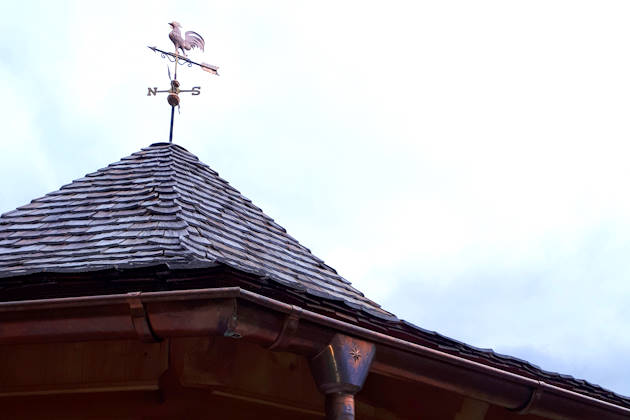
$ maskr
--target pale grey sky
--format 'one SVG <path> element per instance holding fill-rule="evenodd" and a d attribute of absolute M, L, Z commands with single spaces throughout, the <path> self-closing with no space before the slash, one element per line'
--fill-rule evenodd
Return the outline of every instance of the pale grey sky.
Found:
<path fill-rule="evenodd" d="M 184 98 L 175 126 L 175 141 L 198 156 L 368 296 L 413 323 L 469 343 L 527 359 L 545 368 L 584 378 L 624 394 L 630 394 L 629 333 L 630 221 L 629 170 L 630 61 L 628 52 L 630 3 L 623 1 L 509 1 L 371 2 L 367 1 L 167 2 L 6 2 L 0 36 L 0 117 L 3 129 L 0 159 L 0 211 L 5 212 L 154 142 L 167 140 L 169 109 L 164 98 L 146 97 L 147 86 L 167 87 L 166 62 L 145 46 L 171 47 L 167 22 L 176 20 L 206 37 L 206 53 L 190 57 L 220 66 L 220 78 L 187 68 L 179 74 L 183 87 L 202 85 L 202 95 Z"/>

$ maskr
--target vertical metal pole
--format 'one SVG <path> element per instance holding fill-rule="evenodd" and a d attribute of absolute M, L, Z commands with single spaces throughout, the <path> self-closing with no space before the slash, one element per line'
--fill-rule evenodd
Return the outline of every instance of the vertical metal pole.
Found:
<path fill-rule="evenodd" d="M 173 133 L 174 115 L 174 107 L 173 105 L 171 111 L 170 130 L 169 139 L 169 143 L 172 143 Z"/>
<path fill-rule="evenodd" d="M 170 132 L 169 139 L 169 143 L 172 143 L 173 132 L 174 116 L 174 106 L 172 106 L 171 113 Z M 176 47 L 175 55 L 174 76 L 174 80 L 177 80 L 177 68 L 179 57 L 177 48 Z M 174 89 L 173 85 L 170 89 Z"/>
<path fill-rule="evenodd" d="M 177 80 L 177 68 L 179 57 L 179 56 L 177 48 L 176 47 L 175 56 L 174 74 L 174 80 Z"/>

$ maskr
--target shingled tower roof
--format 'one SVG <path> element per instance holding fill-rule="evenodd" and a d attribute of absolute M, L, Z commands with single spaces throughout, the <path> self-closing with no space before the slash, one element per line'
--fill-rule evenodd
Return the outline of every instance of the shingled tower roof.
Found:
<path fill-rule="evenodd" d="M 117 162 L 64 186 L 60 189 L 0 217 L 0 277 L 46 272 L 96 271 L 111 268 L 127 268 L 165 264 L 173 268 L 201 267 L 222 264 L 244 272 L 262 276 L 290 288 L 298 289 L 316 296 L 344 302 L 351 307 L 388 318 L 393 316 L 384 311 L 308 250 L 213 170 L 184 148 L 170 143 L 156 143 Z"/>
<path fill-rule="evenodd" d="M 202 277 L 215 270 L 231 270 L 230 281 L 235 278 L 234 273 L 244 276 L 252 287 L 272 286 L 263 292 L 346 321 L 405 340 L 538 380 L 625 407 L 630 407 L 630 399 L 585 381 L 541 369 L 525 361 L 468 345 L 400 320 L 369 299 L 292 237 L 286 231 L 196 157 L 180 146 L 168 143 L 156 143 L 117 162 L 77 180 L 0 217 L 0 301 L 101 293 L 108 288 L 95 290 L 89 282 L 106 272 L 127 273 L 133 278 L 141 270 L 166 267 L 168 272 L 154 270 L 146 278 L 171 280 L 180 272 L 193 272 Z M 129 283 L 137 290 L 156 288 L 142 283 Z M 44 286 L 46 293 L 34 294 L 33 286 Z M 82 289 L 76 287 L 78 283 L 86 283 Z M 195 282 L 182 286 L 194 288 Z M 72 291 L 64 289 L 70 283 Z"/>

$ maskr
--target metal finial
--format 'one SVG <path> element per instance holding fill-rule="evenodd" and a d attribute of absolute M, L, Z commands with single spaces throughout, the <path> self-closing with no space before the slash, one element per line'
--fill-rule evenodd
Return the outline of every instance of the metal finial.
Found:
<path fill-rule="evenodd" d="M 183 38 L 180 31 L 181 25 L 174 21 L 168 24 L 173 28 L 169 34 L 169 39 L 173 42 L 175 49 L 174 53 L 164 51 L 155 47 L 148 46 L 152 51 L 160 53 L 162 58 L 166 58 L 169 62 L 174 63 L 174 74 L 171 79 L 170 67 L 168 67 L 168 73 L 171 86 L 169 90 L 160 90 L 156 87 L 150 88 L 149 86 L 147 96 L 157 96 L 157 93 L 168 93 L 167 101 L 171 107 L 171 113 L 169 142 L 172 142 L 174 118 L 174 110 L 177 105 L 179 110 L 180 102 L 179 93 L 188 92 L 195 96 L 201 94 L 201 86 L 195 86 L 190 89 L 180 89 L 180 83 L 177 79 L 177 66 L 187 65 L 187 67 L 198 66 L 203 70 L 212 74 L 218 75 L 218 67 L 205 63 L 198 63 L 193 61 L 188 58 L 186 52 L 196 48 L 204 52 L 205 42 L 202 36 L 193 31 L 185 31 Z M 180 49 L 182 54 L 179 54 Z"/>

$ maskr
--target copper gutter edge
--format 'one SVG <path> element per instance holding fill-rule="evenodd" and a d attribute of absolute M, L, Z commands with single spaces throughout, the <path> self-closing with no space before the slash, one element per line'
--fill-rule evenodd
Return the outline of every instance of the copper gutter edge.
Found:
<path fill-rule="evenodd" d="M 380 333 L 306 310 L 302 310 L 300 319 L 329 327 L 347 334 L 353 335 L 426 358 L 428 358 L 463 369 L 476 372 L 503 380 L 515 384 L 528 386 L 530 392 L 528 398 L 513 406 L 499 405 L 521 414 L 537 414 L 559 419 L 590 419 L 597 418 L 601 420 L 611 418 L 630 419 L 630 409 L 549 384 L 489 366 Z M 449 386 L 432 381 L 428 378 L 420 378 L 412 372 L 397 370 L 394 375 L 403 379 L 418 380 L 496 404 L 496 399 L 483 398 L 484 392 L 472 394 L 461 388 L 458 383 L 454 383 Z M 241 289 L 240 295 L 245 299 L 279 311 L 286 312 L 290 305 Z M 393 372 L 387 367 L 396 366 L 400 353 L 385 360 L 375 361 L 370 370 L 387 375 Z M 552 411 L 561 406 L 557 401 L 547 401 L 543 398 L 551 396 L 566 401 L 578 403 L 579 407 L 570 407 L 570 412 L 568 416 L 560 412 L 556 413 Z M 584 406 L 594 406 L 606 412 L 595 416 L 589 411 L 584 413 Z M 459 382 L 462 378 L 451 378 L 455 382 Z"/>
<path fill-rule="evenodd" d="M 102 325 L 115 325 L 99 338 L 137 338 L 149 341 L 171 336 L 212 333 L 223 333 L 221 328 L 237 331 L 242 323 L 243 339 L 249 338 L 268 347 L 280 349 L 311 340 L 312 345 L 325 345 L 301 332 L 309 321 L 315 328 L 328 327 L 331 334 L 338 332 L 363 338 L 378 344 L 376 358 L 372 366 L 373 372 L 403 379 L 426 383 L 498 405 L 523 414 L 527 413 L 540 415 L 553 419 L 630 419 L 630 409 L 529 378 L 376 332 L 250 292 L 237 287 L 160 292 L 140 292 L 124 294 L 51 299 L 11 302 L 0 302 L 0 343 L 20 342 L 21 333 L 33 342 L 39 340 L 80 339 L 82 331 L 94 335 L 94 322 L 100 321 Z M 204 330 L 192 329 L 180 334 L 177 326 L 165 325 L 160 311 L 178 310 L 185 302 L 219 300 L 226 303 L 214 309 L 216 316 L 210 319 L 203 311 L 208 306 L 190 305 L 183 309 L 190 314 L 199 313 L 206 324 L 221 324 L 228 320 L 227 325 L 203 325 Z M 240 299 L 282 313 L 283 317 L 272 332 L 269 325 L 256 321 L 266 313 L 245 314 L 241 318 L 236 300 Z M 60 322 L 66 325 L 73 322 L 71 335 L 48 330 L 45 322 Z M 52 320 L 32 315 L 33 311 L 44 311 L 57 317 Z M 81 308 L 93 308 L 94 314 L 86 313 Z M 31 312 L 24 320 L 20 319 L 20 313 Z"/>
<path fill-rule="evenodd" d="M 40 309 L 56 309 L 109 304 L 126 303 L 130 297 L 136 297 L 141 298 L 143 302 L 187 300 L 199 300 L 205 298 L 232 298 L 239 297 L 244 291 L 238 287 L 227 287 L 223 288 L 183 290 L 162 292 L 132 292 L 124 294 L 100 295 L 61 298 L 0 302 L 0 313 Z"/>

